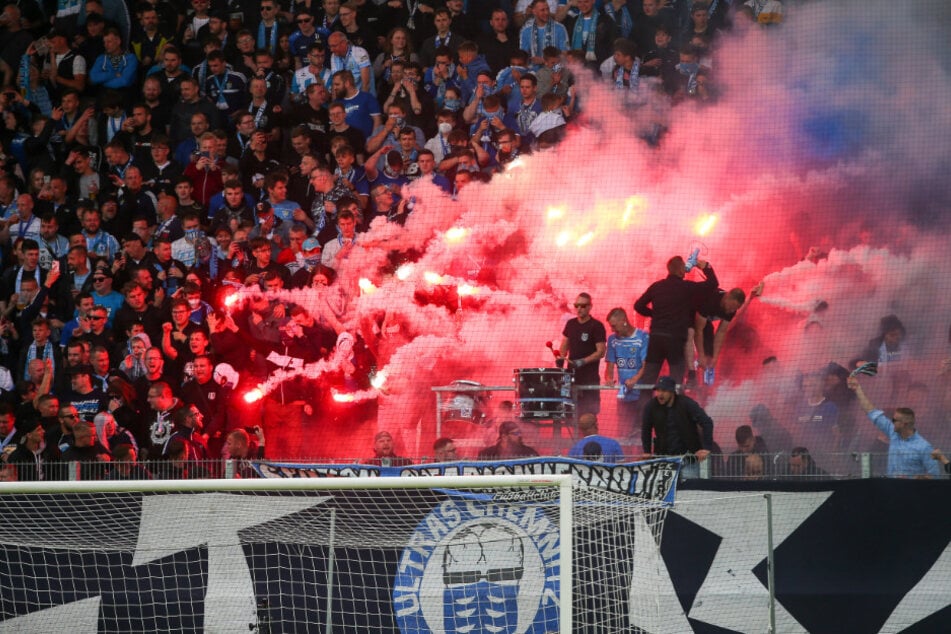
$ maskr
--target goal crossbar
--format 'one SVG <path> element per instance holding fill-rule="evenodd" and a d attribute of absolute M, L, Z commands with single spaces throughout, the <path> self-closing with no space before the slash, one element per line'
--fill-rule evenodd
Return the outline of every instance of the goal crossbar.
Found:
<path fill-rule="evenodd" d="M 573 551 L 574 528 L 572 476 L 566 475 L 514 475 L 312 478 L 289 479 L 105 481 L 43 482 L 0 483 L 0 505 L 13 496 L 118 493 L 285 492 L 302 492 L 356 490 L 456 489 L 468 490 L 534 487 L 557 489 L 560 553 L 559 563 L 560 611 L 558 632 L 568 634 L 573 631 L 572 555 Z"/>

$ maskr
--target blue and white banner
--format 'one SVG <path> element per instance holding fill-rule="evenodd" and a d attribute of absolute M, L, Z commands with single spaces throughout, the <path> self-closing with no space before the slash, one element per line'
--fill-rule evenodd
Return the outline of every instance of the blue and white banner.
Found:
<path fill-rule="evenodd" d="M 661 501 L 667 504 L 673 503 L 681 461 L 675 457 L 619 464 L 601 463 L 569 458 L 530 458 L 504 461 L 439 463 L 405 466 L 384 466 L 357 464 L 316 464 L 308 465 L 279 463 L 263 461 L 252 464 L 263 478 L 379 477 L 458 476 L 486 475 L 554 475 L 571 474 L 576 484 L 645 500 Z"/>
<path fill-rule="evenodd" d="M 366 490 L 301 494 L 167 493 L 13 495 L 0 487 L 0 632 L 332 632 L 336 634 L 431 634 L 454 632 L 551 632 L 559 600 L 556 514 L 549 503 L 505 505 L 430 491 L 395 490 L 371 497 Z M 843 482 L 694 484 L 679 491 L 677 504 L 668 512 L 660 548 L 643 548 L 643 537 L 653 538 L 640 521 L 608 521 L 576 542 L 575 611 L 577 632 L 669 631 L 717 634 L 766 631 L 768 624 L 765 493 L 773 497 L 777 632 L 948 633 L 951 620 L 951 505 L 947 504 L 950 482 L 864 480 Z M 662 608 L 646 615 L 632 604 L 646 594 Z"/>

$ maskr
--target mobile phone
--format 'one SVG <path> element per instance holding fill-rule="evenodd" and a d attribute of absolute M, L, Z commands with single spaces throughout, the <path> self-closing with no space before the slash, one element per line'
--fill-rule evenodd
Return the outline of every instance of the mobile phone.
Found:
<path fill-rule="evenodd" d="M 51 180 L 51 176 L 49 175 L 44 175 L 43 180 L 44 185 L 46 185 L 50 184 Z"/>

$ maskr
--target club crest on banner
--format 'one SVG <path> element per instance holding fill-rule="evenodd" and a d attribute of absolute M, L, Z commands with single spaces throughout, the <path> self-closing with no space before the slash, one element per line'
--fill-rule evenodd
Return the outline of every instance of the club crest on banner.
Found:
<path fill-rule="evenodd" d="M 557 514 L 557 506 L 550 507 L 549 512 L 537 505 L 512 505 L 483 500 L 448 499 L 442 502 L 419 523 L 400 559 L 393 587 L 393 610 L 401 634 L 484 634 L 543 634 L 558 630 L 559 526 L 548 514 Z"/>

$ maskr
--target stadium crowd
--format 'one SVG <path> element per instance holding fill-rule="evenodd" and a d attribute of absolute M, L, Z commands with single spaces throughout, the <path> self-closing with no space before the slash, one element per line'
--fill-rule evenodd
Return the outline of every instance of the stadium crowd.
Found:
<path fill-rule="evenodd" d="M 240 0 L 39 2 L 25 0 L 2 7 L 0 174 L 0 441 L 5 461 L 19 466 L 19 479 L 64 477 L 56 464 L 116 461 L 126 466 L 94 473 L 145 478 L 144 458 L 164 477 L 207 476 L 196 461 L 227 455 L 241 460 L 262 456 L 265 436 L 274 457 L 293 457 L 299 449 L 285 439 L 305 437 L 307 421 L 324 414 L 330 386 L 367 389 L 379 353 L 365 325 L 356 325 L 349 307 L 355 291 L 337 280 L 373 219 L 404 224 L 419 197 L 438 189 L 450 197 L 474 180 L 489 180 L 521 155 L 554 146 L 587 113 L 581 75 L 603 82 L 626 108 L 640 108 L 650 93 L 676 102 L 716 100 L 716 56 L 719 39 L 739 24 L 777 25 L 784 16 L 779 0 L 516 0 Z M 324 376 L 320 391 L 290 380 L 265 400 L 263 417 L 295 433 L 272 434 L 238 417 L 230 401 L 244 388 L 258 384 L 289 358 L 313 361 L 345 357 L 347 369 Z M 855 408 L 843 374 L 834 368 L 806 379 L 803 388 L 812 419 L 828 416 L 808 394 L 833 381 L 843 403 Z M 281 290 L 324 288 L 317 311 L 280 300 Z M 616 337 L 647 337 L 619 313 L 607 318 Z M 373 417 L 374 403 L 356 404 L 339 416 Z M 224 299 L 238 290 L 246 301 L 228 310 Z M 713 364 L 721 342 L 706 345 Z M 737 432 L 738 447 L 753 441 Z M 618 368 L 621 382 L 636 378 Z M 657 380 L 659 364 L 645 378 Z"/>

